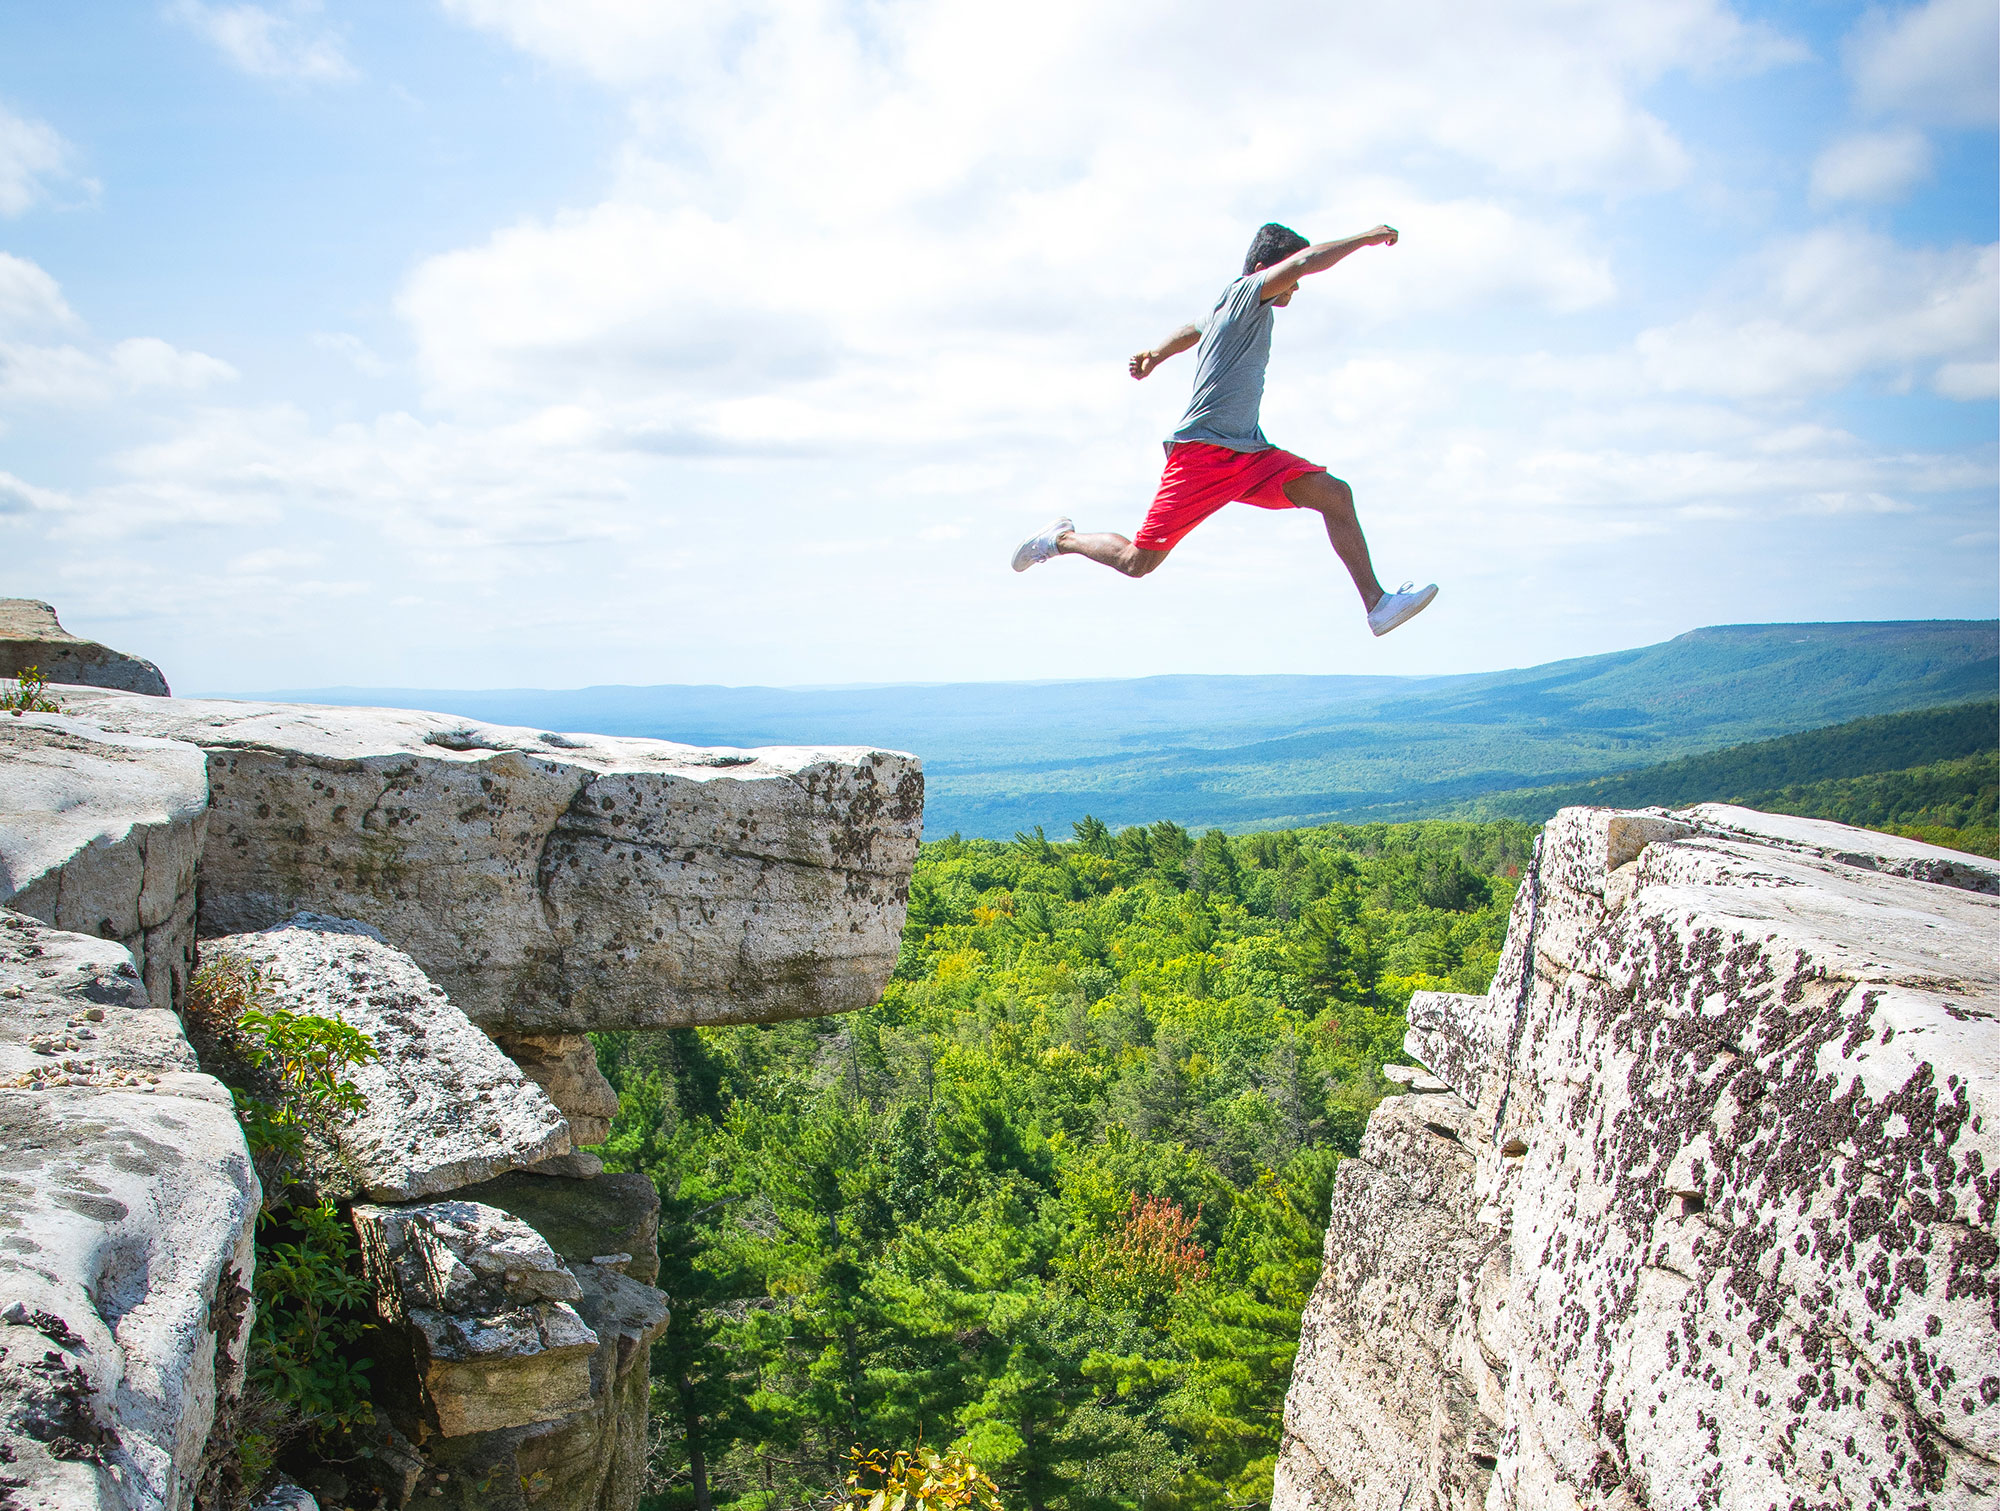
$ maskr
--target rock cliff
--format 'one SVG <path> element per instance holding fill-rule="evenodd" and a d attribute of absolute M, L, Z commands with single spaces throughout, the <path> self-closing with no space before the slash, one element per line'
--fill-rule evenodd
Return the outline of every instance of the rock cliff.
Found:
<path fill-rule="evenodd" d="M 481 1027 L 522 1035 L 779 1019 L 848 1010 L 873 1001 L 894 964 L 920 830 L 922 779 L 917 762 L 897 753 L 848 749 L 704 750 L 670 743 L 497 727 L 406 711 L 159 699 L 80 690 L 64 698 L 72 713 L 101 729 L 193 744 L 207 754 L 212 835 L 204 853 L 199 933 L 230 934 L 266 928 L 304 910 L 364 921 L 412 958 Z"/>
<path fill-rule="evenodd" d="M 1306 1311 L 1277 1472 L 1274 1508 L 1966 1508 L 2000 1500 L 2000 1106 L 2000 869 L 1971 857 L 1833 825 L 1711 805 L 1677 814 L 1568 809 L 1549 824 L 1517 899 L 1499 972 L 1486 997 L 1418 994 L 1405 1047 L 1430 1070 L 1371 1117 L 1360 1153 L 1336 1175 L 1324 1273 Z"/>
<path fill-rule="evenodd" d="M 609 1174 L 582 1145 L 603 1140 L 616 1106 L 585 1033 L 840 1012 L 873 1001 L 893 968 L 921 824 L 922 772 L 910 756 L 858 749 L 728 751 L 480 726 L 429 714 L 173 700 L 149 664 L 66 637 L 45 605 L 0 600 L 0 650 L 81 684 L 51 688 L 65 711 L 0 719 L 0 1069 L 0 1509 L 189 1511 L 214 1427 L 242 1385 L 261 1191 L 228 1092 L 199 1066 L 179 1015 L 197 959 L 254 969 L 264 1007 L 343 1021 L 373 1047 L 349 1075 L 363 1099 L 302 1145 L 293 1174 L 315 1196 L 344 1202 L 382 1325 L 368 1457 L 340 1468 L 296 1462 L 266 1507 L 452 1505 L 538 1511 L 630 1511 L 644 1480 L 649 1345 L 670 1320 L 657 1280 L 657 1196 L 645 1176 Z"/>
<path fill-rule="evenodd" d="M 0 677 L 16 678 L 32 667 L 49 683 L 96 686 L 161 697 L 169 695 L 169 687 L 158 667 L 151 662 L 72 635 L 60 625 L 53 606 L 39 600 L 0 598 Z"/>

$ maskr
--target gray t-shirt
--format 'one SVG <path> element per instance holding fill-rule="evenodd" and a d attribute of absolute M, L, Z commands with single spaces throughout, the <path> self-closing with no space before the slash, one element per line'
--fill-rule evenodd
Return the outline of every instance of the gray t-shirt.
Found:
<path fill-rule="evenodd" d="M 1259 414 L 1274 320 L 1274 308 L 1262 301 L 1262 272 L 1238 278 L 1222 293 L 1205 324 L 1198 348 L 1193 393 L 1188 409 L 1170 441 L 1199 441 L 1246 453 L 1272 448 L 1260 428 Z"/>

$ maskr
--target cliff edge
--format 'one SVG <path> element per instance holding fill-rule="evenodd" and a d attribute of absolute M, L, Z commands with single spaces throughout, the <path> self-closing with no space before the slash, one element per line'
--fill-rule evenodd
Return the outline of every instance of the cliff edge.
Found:
<path fill-rule="evenodd" d="M 1372 1115 L 1360 1154 L 1336 1175 L 1324 1270 L 1304 1318 L 1276 1478 L 1276 1511 L 1330 1508 L 1705 1508 L 1972 1508 L 2000 1498 L 2000 1098 L 2000 869 L 1977 858 L 1825 823 L 1711 805 L 1678 813 L 1567 809 L 1547 826 L 1515 903 L 1499 973 L 1485 997 L 1419 993 L 1405 1049 L 1431 1071 Z"/>

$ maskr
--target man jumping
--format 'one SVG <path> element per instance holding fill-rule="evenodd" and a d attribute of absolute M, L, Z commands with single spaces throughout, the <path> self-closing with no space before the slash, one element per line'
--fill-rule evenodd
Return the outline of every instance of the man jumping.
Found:
<path fill-rule="evenodd" d="M 1421 612 L 1437 594 L 1436 585 L 1385 592 L 1374 573 L 1349 486 L 1318 465 L 1271 445 L 1260 429 L 1259 414 L 1274 321 L 1273 308 L 1289 305 L 1302 277 L 1324 271 L 1364 246 L 1396 244 L 1398 232 L 1385 224 L 1355 237 L 1313 245 L 1285 226 L 1267 223 L 1257 232 L 1245 260 L 1244 275 L 1225 289 L 1202 327 L 1184 326 L 1160 345 L 1131 357 L 1129 371 L 1142 380 L 1170 357 L 1198 345 L 1193 397 L 1184 418 L 1166 445 L 1167 461 L 1156 497 L 1134 540 L 1115 533 L 1079 534 L 1069 518 L 1059 519 L 1017 548 L 1011 565 L 1018 572 L 1062 554 L 1078 554 L 1136 579 L 1152 573 L 1188 531 L 1233 500 L 1269 509 L 1303 508 L 1322 515 L 1330 541 L 1360 593 L 1372 632 L 1379 637 Z"/>

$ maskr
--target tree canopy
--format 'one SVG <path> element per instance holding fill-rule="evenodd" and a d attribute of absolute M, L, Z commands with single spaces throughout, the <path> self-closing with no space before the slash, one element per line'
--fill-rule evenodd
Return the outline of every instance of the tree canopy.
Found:
<path fill-rule="evenodd" d="M 1414 989 L 1485 989 L 1533 826 L 1433 823 L 1198 836 L 1167 822 L 1114 831 L 1087 818 L 1060 844 L 1035 831 L 1006 842 L 949 838 L 923 847 L 899 966 L 880 1004 L 820 1021 L 598 1038 L 600 1061 L 621 1095 L 606 1160 L 651 1174 L 662 1195 L 662 1281 L 676 1312 L 654 1355 L 653 1507 L 801 1508 L 844 1493 L 850 1450 L 958 1453 L 991 1477 L 1008 1508 L 1243 1508 L 1267 1501 L 1301 1310 L 1318 1276 L 1329 1186 L 1401 1057 L 1404 1009 Z"/>

